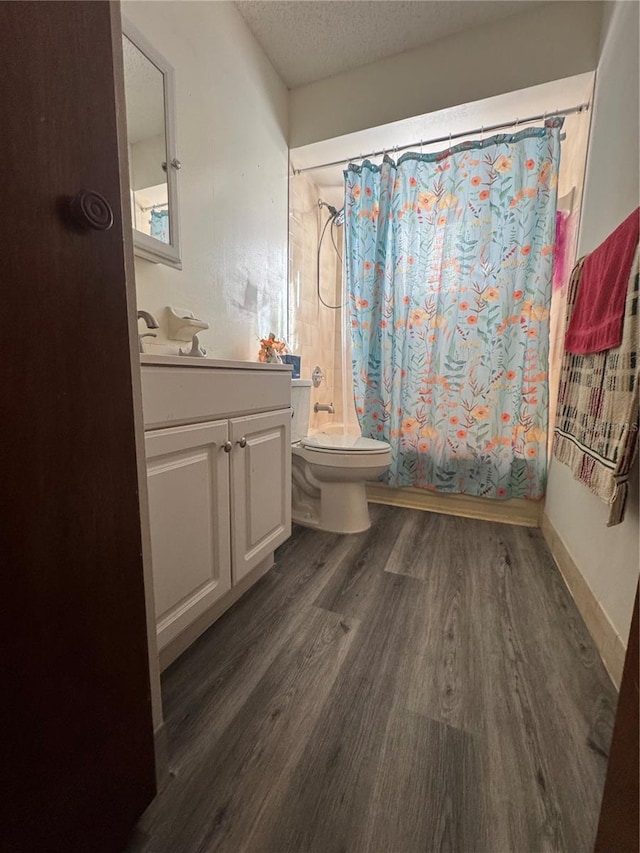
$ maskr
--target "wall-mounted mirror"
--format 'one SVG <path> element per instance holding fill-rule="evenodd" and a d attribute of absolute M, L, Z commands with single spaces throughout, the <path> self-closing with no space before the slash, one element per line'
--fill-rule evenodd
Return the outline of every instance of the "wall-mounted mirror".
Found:
<path fill-rule="evenodd" d="M 132 218 L 134 230 L 134 250 L 136 254 L 149 260 L 180 268 L 179 224 L 178 217 L 178 172 L 181 166 L 175 148 L 175 106 L 173 69 L 133 26 L 125 21 L 123 25 L 123 55 Z"/>

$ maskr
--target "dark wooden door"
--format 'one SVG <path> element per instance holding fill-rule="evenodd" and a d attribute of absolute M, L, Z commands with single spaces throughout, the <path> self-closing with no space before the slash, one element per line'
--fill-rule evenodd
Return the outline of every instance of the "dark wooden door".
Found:
<path fill-rule="evenodd" d="M 595 848 L 595 853 L 636 853 L 640 848 L 640 816 L 639 753 L 640 749 L 639 728 L 639 595 L 637 589 L 617 709 Z"/>
<path fill-rule="evenodd" d="M 0 4 L 0 101 L 2 120 L 0 164 L 0 280 L 1 510 L 2 538 L 0 743 L 3 775 L 0 824 L 0 849 L 15 853 L 122 851 L 133 823 L 154 795 L 155 786 L 128 321 L 125 257 L 120 188 L 114 48 L 119 39 L 119 8 L 104 2 L 9 2 Z M 114 223 L 106 232 L 72 224 L 68 200 L 81 190 L 100 192 L 112 207 Z"/>

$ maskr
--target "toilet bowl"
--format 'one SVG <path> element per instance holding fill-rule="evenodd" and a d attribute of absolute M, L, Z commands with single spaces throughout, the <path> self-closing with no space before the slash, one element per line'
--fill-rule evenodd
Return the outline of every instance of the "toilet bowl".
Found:
<path fill-rule="evenodd" d="M 321 530 L 339 533 L 355 533 L 367 530 L 370 526 L 365 483 L 376 479 L 387 470 L 391 461 L 391 448 L 386 442 L 362 437 L 329 435 L 322 433 L 307 435 L 310 410 L 311 380 L 293 379 L 292 384 L 292 518 L 295 523 Z"/>

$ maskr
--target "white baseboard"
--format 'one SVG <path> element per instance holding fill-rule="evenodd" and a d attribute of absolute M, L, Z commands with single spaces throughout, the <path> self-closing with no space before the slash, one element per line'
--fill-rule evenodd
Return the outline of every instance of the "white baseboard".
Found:
<path fill-rule="evenodd" d="M 368 483 L 366 487 L 368 501 L 378 503 L 458 516 L 539 528 L 542 511 L 543 502 L 520 499 L 496 500 L 460 494 L 442 495 L 419 489 L 405 487 L 401 488 L 393 488 L 380 483 Z"/>
<path fill-rule="evenodd" d="M 626 651 L 625 645 L 617 633 L 572 557 L 565 544 L 546 513 L 543 513 L 541 527 L 542 533 L 562 576 L 591 635 L 609 674 L 618 689 L 620 685 Z"/>

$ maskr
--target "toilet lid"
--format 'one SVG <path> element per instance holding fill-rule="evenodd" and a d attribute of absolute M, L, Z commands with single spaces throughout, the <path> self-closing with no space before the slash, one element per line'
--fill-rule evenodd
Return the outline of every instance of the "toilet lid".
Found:
<path fill-rule="evenodd" d="M 330 435 L 319 433 L 313 435 L 304 437 L 300 442 L 302 446 L 314 449 L 331 451 L 336 452 L 356 452 L 383 453 L 388 451 L 389 446 L 386 442 L 358 436 L 340 435 Z"/>

